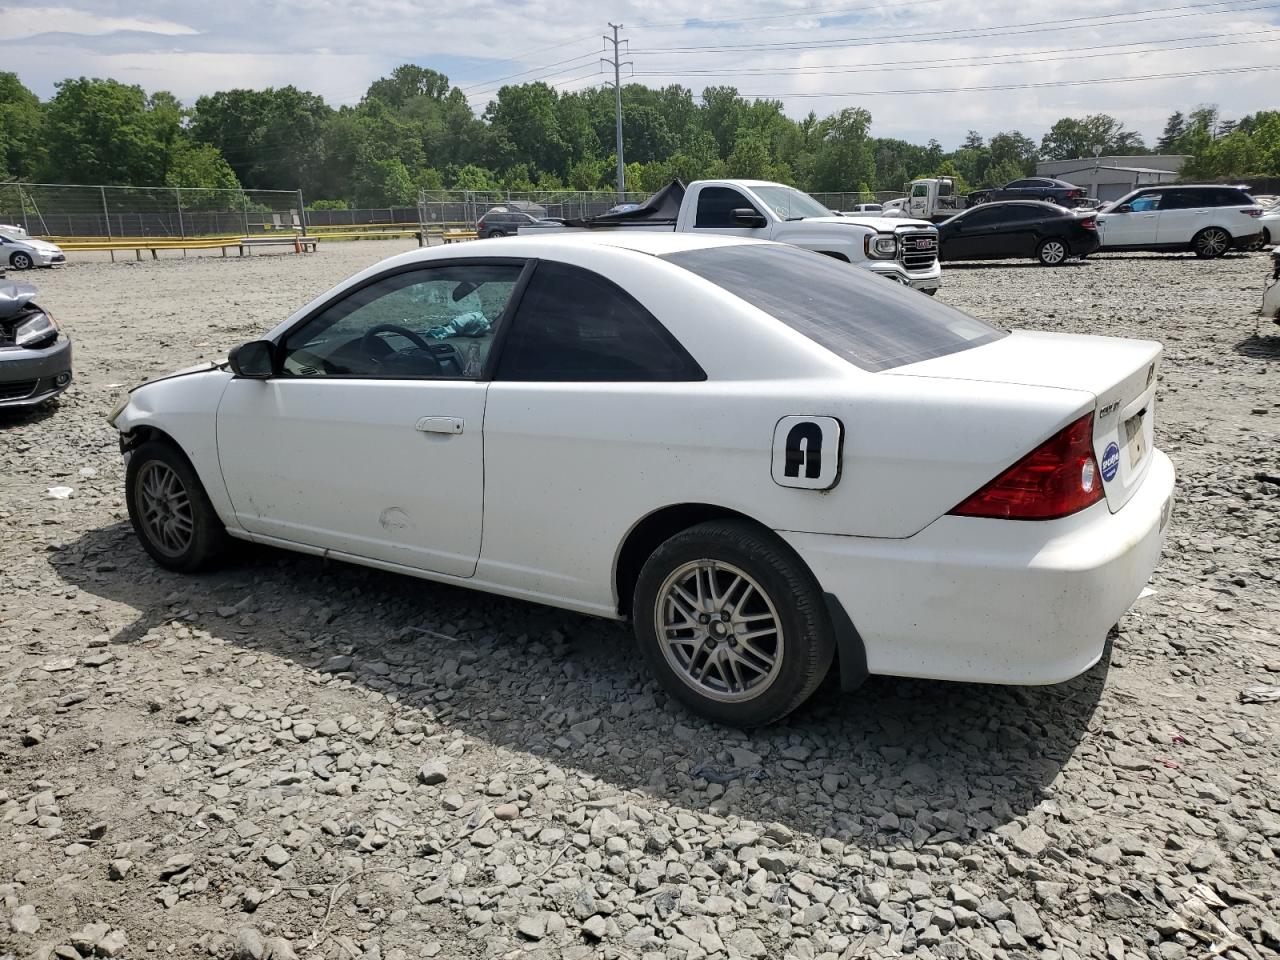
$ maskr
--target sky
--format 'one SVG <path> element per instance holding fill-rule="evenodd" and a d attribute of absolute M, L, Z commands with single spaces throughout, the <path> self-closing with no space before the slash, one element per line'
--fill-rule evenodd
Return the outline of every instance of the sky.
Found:
<path fill-rule="evenodd" d="M 0 0 L 0 70 L 11 70 L 43 99 L 53 95 L 56 81 L 71 76 L 107 77 L 173 93 L 190 105 L 201 94 L 234 87 L 297 86 L 320 94 L 333 105 L 357 103 L 370 82 L 406 61 L 439 70 L 464 89 L 478 113 L 502 83 L 543 79 L 566 91 L 607 82 L 601 58 L 609 19 L 624 26 L 626 75 L 652 86 L 680 83 L 699 93 L 708 85 L 734 85 L 744 94 L 781 99 L 792 117 L 861 105 L 873 114 L 872 133 L 920 142 L 933 138 L 953 149 L 971 128 L 985 135 L 1015 128 L 1037 140 L 1059 117 L 1109 112 L 1153 142 L 1171 112 L 1216 103 L 1225 119 L 1280 106 L 1280 0 L 1095 0 L 1090 4 L 1063 4 L 1046 0 L 719 0 L 623 0 L 607 6 L 588 0 L 361 0 L 360 4 L 322 0 L 132 3 L 92 0 L 6 5 Z"/>

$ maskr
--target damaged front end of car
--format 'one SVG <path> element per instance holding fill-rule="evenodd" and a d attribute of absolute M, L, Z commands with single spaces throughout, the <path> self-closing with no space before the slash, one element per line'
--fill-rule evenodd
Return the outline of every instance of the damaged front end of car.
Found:
<path fill-rule="evenodd" d="M 35 303 L 36 288 L 30 284 L 0 283 L 0 409 L 34 406 L 49 401 L 68 388 L 72 380 L 72 342 L 50 313 Z"/>

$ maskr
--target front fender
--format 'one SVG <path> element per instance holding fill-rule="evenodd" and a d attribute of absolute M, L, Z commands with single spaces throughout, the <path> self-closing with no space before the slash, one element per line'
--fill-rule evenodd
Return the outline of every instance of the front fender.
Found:
<path fill-rule="evenodd" d="M 125 448 L 148 430 L 158 431 L 172 440 L 188 458 L 204 486 L 213 507 L 225 524 L 238 527 L 218 462 L 216 427 L 216 414 L 221 397 L 232 377 L 230 371 L 219 367 L 151 381 L 134 389 L 113 422 Z"/>

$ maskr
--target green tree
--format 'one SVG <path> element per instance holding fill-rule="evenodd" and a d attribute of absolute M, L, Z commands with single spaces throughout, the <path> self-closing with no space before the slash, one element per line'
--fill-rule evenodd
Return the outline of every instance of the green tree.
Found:
<path fill-rule="evenodd" d="M 1181 111 L 1175 111 L 1167 120 L 1163 131 L 1157 142 L 1156 149 L 1159 154 L 1176 153 L 1178 145 L 1186 131 L 1186 119 Z"/>
<path fill-rule="evenodd" d="M 318 95 L 290 86 L 260 90 L 235 89 L 197 98 L 189 130 L 194 139 L 211 144 L 220 150 L 244 186 L 253 189 L 289 189 L 301 186 L 304 192 L 332 195 L 325 181 L 324 158 L 327 126 L 334 112 Z"/>
<path fill-rule="evenodd" d="M 469 164 L 454 172 L 451 189 L 484 191 L 499 189 L 499 185 L 494 175 L 490 170 Z"/>
<path fill-rule="evenodd" d="M 11 177 L 32 179 L 45 164 L 45 117 L 38 98 L 20 82 L 16 74 L 8 72 L 0 72 L 0 179 Z"/>
<path fill-rule="evenodd" d="M 818 141 L 813 160 L 812 177 L 809 188 L 818 191 L 834 191 L 845 189 L 851 184 L 874 178 L 874 161 L 868 132 L 871 122 L 871 114 L 863 108 L 846 108 L 822 121 L 818 129 Z"/>
<path fill-rule="evenodd" d="M 58 82 L 56 94 L 46 106 L 46 177 L 70 182 L 117 184 L 162 184 L 172 149 L 179 137 L 181 113 L 174 98 L 165 92 L 148 96 L 140 86 L 122 84 L 113 80 L 80 78 Z"/>
<path fill-rule="evenodd" d="M 404 64 L 394 69 L 389 77 L 380 78 L 372 83 L 366 93 L 366 98 L 376 99 L 393 108 L 401 108 L 414 98 L 425 97 L 439 101 L 446 97 L 450 89 L 448 77 L 439 72 L 412 64 Z"/>
<path fill-rule="evenodd" d="M 1046 159 L 1071 159 L 1084 158 L 1092 155 L 1094 147 L 1098 147 L 1104 154 L 1124 154 L 1145 153 L 1145 147 L 1140 136 L 1134 131 L 1126 130 L 1119 120 L 1104 114 L 1096 114 L 1081 118 L 1063 118 L 1056 122 L 1042 139 L 1040 154 Z"/>
<path fill-rule="evenodd" d="M 164 180 L 165 185 L 174 187 L 236 190 L 241 188 L 233 170 L 217 149 L 209 144 L 192 142 L 183 136 L 177 142 L 171 152 L 167 171 Z"/>

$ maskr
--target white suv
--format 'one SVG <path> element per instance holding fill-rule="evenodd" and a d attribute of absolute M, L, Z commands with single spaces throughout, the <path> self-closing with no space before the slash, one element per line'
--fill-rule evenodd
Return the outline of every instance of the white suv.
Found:
<path fill-rule="evenodd" d="M 1262 228 L 1258 220 L 1263 210 L 1242 188 L 1216 185 L 1170 185 L 1140 188 L 1102 209 L 1098 214 L 1101 250 L 1192 250 L 1201 258 L 1215 258 L 1234 248 L 1246 249 L 1262 241 Z"/>

